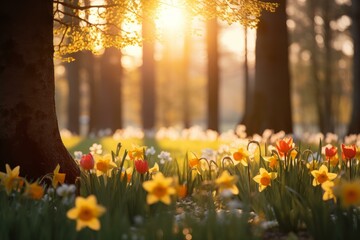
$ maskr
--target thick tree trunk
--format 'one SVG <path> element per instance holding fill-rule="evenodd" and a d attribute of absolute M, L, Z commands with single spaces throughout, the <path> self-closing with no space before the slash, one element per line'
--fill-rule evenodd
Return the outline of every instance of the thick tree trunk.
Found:
<path fill-rule="evenodd" d="M 249 66 L 248 65 L 248 29 L 245 25 L 244 30 L 244 93 L 245 103 L 244 110 L 244 114 L 239 124 L 244 124 L 248 122 L 249 122 L 249 110 L 251 109 L 250 104 L 251 100 L 252 90 L 250 86 Z"/>
<path fill-rule="evenodd" d="M 353 102 L 351 120 L 350 125 L 348 131 L 349 134 L 360 134 L 360 23 L 360 3 L 356 0 L 352 0 L 352 28 L 354 48 L 353 65 Z"/>
<path fill-rule="evenodd" d="M 156 100 L 155 77 L 154 42 L 155 30 L 155 25 L 154 20 L 148 17 L 144 17 L 142 24 L 142 34 L 145 40 L 143 42 L 143 58 L 142 73 L 141 82 L 142 96 L 141 103 L 142 111 L 141 109 L 142 122 L 142 126 L 144 130 L 152 130 L 155 128 L 156 106 Z"/>
<path fill-rule="evenodd" d="M 79 173 L 79 169 L 64 146 L 59 134 L 55 110 L 54 93 L 53 34 L 53 4 L 51 0 L 35 0 L 31 1 L 9 1 L 3 2 L 0 11 L 0 116 L 0 153 L 1 157 L 0 164 L 1 169 L 5 169 L 5 163 L 9 163 L 13 167 L 20 165 L 20 175 L 33 180 L 53 171 L 56 165 L 60 163 L 61 171 L 66 173 L 66 182 L 74 182 Z"/>
<path fill-rule="evenodd" d="M 261 133 L 266 129 L 272 129 L 275 131 L 283 130 L 288 133 L 292 132 L 292 118 L 290 92 L 290 79 L 288 57 L 288 36 L 286 22 L 286 0 L 272 1 L 280 4 L 275 13 L 263 12 L 257 31 L 256 48 L 256 61 L 255 78 L 254 93 L 250 111 L 250 119 L 246 122 L 247 132 L 250 134 L 257 133 Z"/>
<path fill-rule="evenodd" d="M 189 128 L 191 124 L 190 121 L 190 104 L 189 97 L 190 99 L 189 86 L 190 79 L 189 72 L 191 48 L 191 34 L 187 27 L 191 26 L 190 21 L 186 21 L 186 26 L 184 26 L 184 36 L 183 67 L 183 120 L 184 128 Z"/>
<path fill-rule="evenodd" d="M 207 69 L 208 84 L 207 95 L 207 113 L 208 129 L 219 131 L 219 78 L 218 55 L 218 24 L 216 18 L 207 21 L 206 25 L 207 31 L 207 54 L 208 58 Z"/>

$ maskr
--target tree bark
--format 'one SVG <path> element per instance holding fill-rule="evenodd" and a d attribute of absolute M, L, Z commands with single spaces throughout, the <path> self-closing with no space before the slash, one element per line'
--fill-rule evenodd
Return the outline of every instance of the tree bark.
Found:
<path fill-rule="evenodd" d="M 80 74 L 81 60 L 82 53 L 75 53 L 73 56 L 76 60 L 65 65 L 69 89 L 68 104 L 68 130 L 76 134 L 80 134 L 80 126 L 79 122 L 80 112 Z"/>
<path fill-rule="evenodd" d="M 100 75 L 101 95 L 100 99 L 97 100 L 101 102 L 100 114 L 101 120 L 100 127 L 104 129 L 109 128 L 113 131 L 117 130 L 122 128 L 122 122 L 121 99 L 121 82 L 122 74 L 121 55 L 121 51 L 115 48 L 107 48 L 100 59 Z"/>
<path fill-rule="evenodd" d="M 79 169 L 64 146 L 60 137 L 56 116 L 54 96 L 55 90 L 53 56 L 53 4 L 51 0 L 35 0 L 29 1 L 7 1 L 3 3 L 0 9 L 0 113 L 0 153 L 2 157 L 0 161 L 1 170 L 5 169 L 5 163 L 9 163 L 11 167 L 20 166 L 20 175 L 33 180 L 53 171 L 59 162 L 62 172 L 66 172 L 66 181 L 73 183 L 79 174 Z"/>
<path fill-rule="evenodd" d="M 208 129 L 219 131 L 219 81 L 218 50 L 218 25 L 217 20 L 216 18 L 208 20 L 206 24 L 207 33 L 206 37 L 207 43 L 207 54 L 208 58 L 207 69 L 208 84 L 207 95 L 207 113 Z"/>
<path fill-rule="evenodd" d="M 272 129 L 276 131 L 282 130 L 288 133 L 292 133 L 292 118 L 290 92 L 290 80 L 288 56 L 288 36 L 286 22 L 287 18 L 286 13 L 286 0 L 281 0 L 277 1 L 270 1 L 280 3 L 275 13 L 263 12 L 257 29 L 256 50 L 256 61 L 255 76 L 254 93 L 252 98 L 251 107 L 249 111 L 250 116 L 246 124 L 248 134 L 261 133 L 266 129 Z"/>
<path fill-rule="evenodd" d="M 348 134 L 359 134 L 360 132 L 360 74 L 360 18 L 360 3 L 356 0 L 352 0 L 352 30 L 354 47 L 353 64 L 353 89 L 352 112 L 351 119 L 348 131 Z"/>
<path fill-rule="evenodd" d="M 142 32 L 144 40 L 143 43 L 143 61 L 142 70 L 141 85 L 142 93 L 141 106 L 142 126 L 144 130 L 152 130 L 155 128 L 156 108 L 156 100 L 155 77 L 155 70 L 154 47 L 155 25 L 154 20 L 147 17 L 145 15 L 142 24 Z"/>

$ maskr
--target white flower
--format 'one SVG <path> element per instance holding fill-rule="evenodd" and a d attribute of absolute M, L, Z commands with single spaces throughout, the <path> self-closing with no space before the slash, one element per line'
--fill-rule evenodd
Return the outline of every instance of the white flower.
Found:
<path fill-rule="evenodd" d="M 201 157 L 207 159 L 208 161 L 213 160 L 215 160 L 216 156 L 215 158 L 215 152 L 214 150 L 209 148 L 206 148 L 202 150 L 202 154 Z"/>
<path fill-rule="evenodd" d="M 172 161 L 172 157 L 171 157 L 169 152 L 163 151 L 162 150 L 158 156 L 159 160 L 160 158 L 160 163 L 163 164 L 168 161 L 170 161 L 168 162 Z"/>
<path fill-rule="evenodd" d="M 153 156 L 156 152 L 156 151 L 152 145 L 151 147 L 146 149 L 145 154 L 146 156 L 150 156 L 148 155 Z"/>
<path fill-rule="evenodd" d="M 75 185 L 71 184 L 72 185 L 65 184 L 63 184 L 57 188 L 56 191 L 57 195 L 61 197 L 67 197 L 72 195 L 75 194 L 76 189 Z"/>
<path fill-rule="evenodd" d="M 94 143 L 89 149 L 91 154 L 98 154 L 98 155 L 102 154 L 103 150 L 102 149 L 102 145 L 100 144 Z"/>
<path fill-rule="evenodd" d="M 80 160 L 83 155 L 82 151 L 75 151 L 74 154 L 74 156 L 76 160 Z"/>

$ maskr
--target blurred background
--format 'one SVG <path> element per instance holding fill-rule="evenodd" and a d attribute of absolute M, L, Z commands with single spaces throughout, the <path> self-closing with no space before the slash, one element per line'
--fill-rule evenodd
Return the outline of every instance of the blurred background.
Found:
<path fill-rule="evenodd" d="M 56 95 L 56 106 L 59 128 L 68 130 L 75 134 L 86 136 L 107 129 L 111 132 L 131 126 L 151 130 L 173 126 L 184 128 L 197 125 L 222 132 L 236 127 L 244 118 L 247 104 L 253 104 L 248 92 L 255 87 L 255 71 L 257 34 L 257 29 L 246 28 L 238 24 L 229 25 L 216 19 L 207 21 L 189 21 L 182 10 L 174 8 L 159 9 L 159 16 L 157 20 L 144 22 L 142 26 L 131 26 L 130 30 L 144 33 L 144 29 L 156 28 L 156 39 L 146 42 L 141 46 L 130 46 L 120 50 L 112 48 L 104 50 L 98 42 L 99 52 L 95 55 L 89 52 L 79 52 L 75 54 L 76 61 L 68 63 L 55 61 Z M 287 29 L 288 43 L 281 46 L 288 51 L 288 66 L 283 65 L 284 71 L 288 68 L 289 72 L 292 131 L 296 133 L 303 132 L 333 132 L 340 135 L 345 135 L 351 118 L 353 86 L 353 61 L 354 47 L 352 33 L 351 0 L 287 0 L 286 5 L 286 18 L 284 22 Z M 287 91 L 280 86 L 277 92 L 271 93 L 275 96 Z M 321 122 L 324 118 L 331 121 L 326 129 Z M 278 11 L 271 14 L 273 18 L 277 18 Z"/>

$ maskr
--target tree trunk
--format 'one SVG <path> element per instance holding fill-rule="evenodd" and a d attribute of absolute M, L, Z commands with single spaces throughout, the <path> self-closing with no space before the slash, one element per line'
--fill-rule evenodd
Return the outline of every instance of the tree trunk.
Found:
<path fill-rule="evenodd" d="M 190 79 L 189 72 L 191 50 L 191 35 L 190 30 L 186 27 L 191 26 L 190 21 L 186 21 L 186 26 L 184 26 L 184 41 L 183 62 L 183 113 L 183 120 L 184 128 L 190 128 L 191 123 L 190 122 L 190 106 L 189 101 L 190 103 L 189 83 Z"/>
<path fill-rule="evenodd" d="M 331 44 L 332 38 L 332 31 L 330 25 L 331 20 L 329 15 L 331 10 L 331 1 L 325 0 L 324 3 L 324 34 L 325 56 L 324 63 L 325 63 L 324 68 L 325 73 L 323 98 L 324 96 L 324 126 L 323 133 L 334 132 L 334 124 L 333 103 L 333 97 L 334 91 L 333 93 L 332 68 L 332 48 Z"/>
<path fill-rule="evenodd" d="M 80 134 L 80 126 L 79 122 L 80 112 L 80 85 L 79 87 L 80 79 L 80 71 L 81 59 L 82 53 L 75 53 L 73 56 L 76 60 L 65 65 L 69 89 L 68 104 L 68 130 L 76 134 Z"/>
<path fill-rule="evenodd" d="M 121 93 L 121 82 L 122 74 L 121 55 L 121 51 L 115 48 L 107 48 L 100 59 L 100 75 L 101 95 L 100 99 L 97 100 L 101 102 L 100 114 L 101 118 L 101 128 L 109 128 L 113 131 L 117 130 L 122 128 Z"/>
<path fill-rule="evenodd" d="M 155 74 L 154 46 L 155 34 L 155 25 L 154 20 L 149 18 L 145 16 L 142 23 L 142 32 L 144 40 L 143 43 L 143 56 L 142 75 L 141 79 L 142 99 L 141 111 L 142 115 L 142 126 L 144 130 L 152 130 L 155 128 L 156 104 Z"/>
<path fill-rule="evenodd" d="M 207 54 L 208 58 L 207 69 L 208 84 L 207 95 L 207 113 L 208 129 L 219 131 L 219 78 L 218 55 L 218 25 L 217 20 L 216 18 L 208 20 L 206 24 L 207 32 Z"/>
<path fill-rule="evenodd" d="M 246 124 L 248 134 L 261 133 L 266 129 L 272 129 L 276 131 L 282 130 L 288 133 L 292 132 L 292 123 L 290 91 L 290 79 L 288 57 L 288 36 L 286 22 L 287 18 L 286 13 L 286 0 L 281 0 L 277 1 L 270 1 L 280 3 L 275 13 L 263 12 L 257 31 L 256 48 L 256 64 L 255 75 L 254 94 L 252 100 L 249 119 Z"/>
<path fill-rule="evenodd" d="M 34 180 L 54 170 L 55 166 L 59 163 L 62 171 L 66 173 L 66 181 L 73 183 L 79 174 L 79 169 L 62 143 L 58 129 L 55 109 L 54 92 L 53 37 L 53 3 L 49 0 L 35 0 L 31 1 L 24 1 L 20 4 L 16 1 L 5 1 L 0 8 L 0 113 L 0 153 L 2 157 L 0 161 L 0 169 L 5 169 L 5 163 L 9 163 L 11 167 L 20 166 L 20 175 Z"/>
<path fill-rule="evenodd" d="M 245 101 L 244 114 L 239 124 L 247 124 L 245 123 L 249 122 L 249 110 L 251 109 L 250 105 L 251 101 L 252 97 L 251 99 L 252 90 L 250 86 L 249 68 L 248 63 L 248 29 L 245 25 L 244 30 L 244 95 Z"/>
<path fill-rule="evenodd" d="M 353 91 L 352 112 L 351 119 L 348 131 L 348 134 L 359 134 L 360 132 L 360 74 L 360 18 L 360 3 L 356 0 L 352 0 L 352 30 L 354 47 L 353 66 Z"/>

